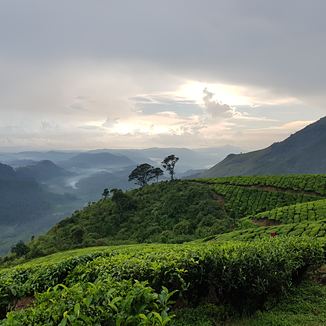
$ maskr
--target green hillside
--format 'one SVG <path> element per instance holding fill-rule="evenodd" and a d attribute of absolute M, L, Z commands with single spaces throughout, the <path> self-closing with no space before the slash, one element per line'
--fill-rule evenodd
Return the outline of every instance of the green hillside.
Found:
<path fill-rule="evenodd" d="M 278 208 L 273 209 L 265 212 L 254 215 L 249 216 L 241 221 L 245 222 L 249 220 L 256 225 L 260 225 L 266 223 L 276 224 L 299 223 L 309 221 L 318 221 L 322 220 L 326 218 L 326 199 L 320 200 L 298 204 L 286 206 Z"/>
<path fill-rule="evenodd" d="M 220 202 L 216 198 L 214 191 L 205 185 L 183 181 L 177 181 L 172 183 L 163 182 L 127 192 L 115 191 L 111 198 L 101 200 L 92 204 L 80 211 L 75 212 L 71 217 L 61 221 L 46 234 L 31 243 L 31 254 L 48 253 L 78 247 L 100 245 L 147 242 L 174 243 L 187 241 L 230 230 L 232 226 L 232 221 L 228 216 Z"/>
<path fill-rule="evenodd" d="M 320 173 L 326 173 L 326 117 L 324 117 L 292 135 L 283 141 L 272 145 L 264 149 L 247 153 L 235 154 L 230 154 L 222 161 L 203 173 L 202 177 L 218 177 L 244 175 L 278 175 L 287 174 Z"/>
<path fill-rule="evenodd" d="M 191 325 L 197 326 L 222 324 L 233 325 L 283 325 L 279 320 L 284 319 L 287 325 L 323 325 L 326 321 L 324 313 L 316 316 L 314 310 L 307 307 L 314 299 L 317 309 L 325 309 L 326 291 L 320 280 L 312 273 L 325 263 L 326 251 L 326 175 L 295 175 L 291 176 L 271 176 L 235 177 L 167 182 L 162 182 L 126 192 L 114 190 L 110 197 L 91 204 L 60 222 L 47 233 L 28 244 L 30 250 L 25 257 L 15 260 L 14 256 L 4 259 L 0 273 L 0 313 L 3 320 L 0 325 Z M 302 321 L 283 307 L 286 303 L 290 309 L 298 309 Z M 57 252 L 51 255 L 30 260 L 29 258 Z M 311 279 L 297 288 L 298 284 L 307 278 Z M 64 250 L 88 246 L 84 249 Z"/>
<path fill-rule="evenodd" d="M 81 247 L 102 245 L 151 242 L 168 243 L 179 243 L 233 231 L 241 218 L 296 204 L 314 202 L 321 199 L 326 198 L 326 175 L 297 175 L 299 176 L 239 177 L 187 180 L 171 182 L 162 182 L 126 192 L 116 190 L 111 197 L 91 204 L 82 210 L 76 212 L 69 218 L 63 220 L 51 229 L 47 234 L 36 239 L 29 245 L 31 249 L 28 257 L 33 257 L 58 251 Z"/>

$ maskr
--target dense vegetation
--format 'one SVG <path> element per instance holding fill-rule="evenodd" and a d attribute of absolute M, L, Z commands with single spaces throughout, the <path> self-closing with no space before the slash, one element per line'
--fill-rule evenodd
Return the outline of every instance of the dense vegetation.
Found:
<path fill-rule="evenodd" d="M 251 221 L 263 216 L 269 220 L 273 220 L 273 214 L 279 216 L 286 214 L 289 223 L 296 223 L 305 219 L 314 220 L 313 216 L 323 215 L 324 211 L 317 203 L 325 197 L 326 179 L 325 175 L 308 175 L 304 176 L 235 177 L 223 178 L 188 180 L 156 183 L 137 189 L 126 192 L 114 189 L 108 198 L 109 193 L 101 200 L 91 204 L 82 210 L 76 212 L 69 218 L 63 220 L 54 227 L 45 235 L 40 237 L 29 244 L 30 250 L 27 256 L 33 257 L 68 249 L 89 246 L 117 244 L 152 242 L 167 243 L 180 243 L 211 236 L 232 231 L 238 227 L 245 229 L 255 226 Z M 302 214 L 298 218 L 298 208 Z"/>
<path fill-rule="evenodd" d="M 306 283 L 297 292 L 291 288 L 300 282 L 308 270 L 314 270 L 325 262 L 326 232 L 326 179 L 324 175 L 307 175 L 303 176 L 261 177 L 237 177 L 165 182 L 157 183 L 126 192 L 116 189 L 106 192 L 103 198 L 59 223 L 45 235 L 29 243 L 24 256 L 17 267 L 4 268 L 20 262 L 5 258 L 0 276 L 0 313 L 7 318 L 2 321 L 3 325 L 178 325 L 213 325 L 226 320 L 232 325 L 280 325 L 281 315 L 288 321 L 288 325 L 294 325 L 295 317 L 274 303 L 289 290 L 293 298 L 302 298 L 302 293 L 309 293 L 313 287 L 320 295 L 319 307 L 324 307 L 322 300 L 326 295 L 321 285 Z M 25 262 L 29 258 L 68 249 L 95 245 L 104 246 L 63 252 Z M 107 244 L 123 244 L 119 246 L 103 247 Z M 294 300 L 289 307 L 298 308 Z M 254 317 L 242 318 L 252 312 Z M 310 320 L 325 320 L 324 316 Z M 132 242 L 148 243 L 127 245 Z M 270 310 L 260 313 L 256 310 Z M 189 243 L 178 243 L 195 240 Z"/>
<path fill-rule="evenodd" d="M 267 299 L 280 295 L 294 283 L 301 279 L 307 268 L 320 265 L 324 260 L 324 252 L 322 244 L 304 239 L 290 239 L 271 239 L 250 243 L 239 242 L 178 245 L 139 245 L 109 248 L 91 252 L 85 256 L 85 248 L 79 256 L 78 251 L 74 252 L 75 257 L 58 260 L 56 255 L 33 261 L 15 268 L 5 269 L 0 273 L 0 305 L 3 317 L 6 311 L 16 306 L 20 298 L 32 297 L 33 305 L 22 310 L 10 312 L 2 325 L 66 325 L 100 324 L 111 325 L 164 325 L 170 322 L 174 315 L 173 301 L 177 302 L 174 309 L 181 307 L 190 307 L 204 301 L 212 304 L 229 305 L 234 312 L 249 312 L 261 307 Z M 34 292 L 41 293 L 34 299 Z"/>
<path fill-rule="evenodd" d="M 241 221 L 251 220 L 258 224 L 263 221 L 267 221 L 285 224 L 288 223 L 298 223 L 308 221 L 318 221 L 326 218 L 326 199 L 322 200 L 315 201 L 292 205 L 282 207 L 273 209 L 269 211 L 263 212 L 255 215 L 251 215 Z"/>
<path fill-rule="evenodd" d="M 273 191 L 293 191 L 301 193 L 321 195 L 322 196 L 326 196 L 326 175 L 306 175 L 300 174 L 302 175 L 294 175 L 272 176 L 264 176 L 232 177 L 200 179 L 201 181 L 210 183 L 219 184 L 226 184 L 240 186 L 260 186 L 262 190 L 264 187 L 275 187 L 268 190 Z"/>
<path fill-rule="evenodd" d="M 232 221 L 226 214 L 221 204 L 216 200 L 214 191 L 204 185 L 183 181 L 176 181 L 171 183 L 164 182 L 124 193 L 119 190 L 114 190 L 111 198 L 101 200 L 80 211 L 75 212 L 71 217 L 61 221 L 44 236 L 31 243 L 31 255 L 37 255 L 75 247 L 101 245 L 113 243 L 159 242 L 163 243 L 174 242 L 183 242 L 227 231 L 231 226 Z"/>

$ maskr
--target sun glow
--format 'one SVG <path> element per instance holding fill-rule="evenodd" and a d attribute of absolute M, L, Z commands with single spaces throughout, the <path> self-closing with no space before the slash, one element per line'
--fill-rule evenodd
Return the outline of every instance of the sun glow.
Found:
<path fill-rule="evenodd" d="M 205 88 L 210 92 L 214 93 L 215 99 L 224 104 L 227 104 L 232 106 L 245 105 L 254 105 L 252 98 L 245 94 L 248 93 L 246 88 L 234 85 L 220 84 L 205 83 L 196 81 L 188 81 L 179 87 L 175 93 L 175 95 L 181 97 L 189 99 L 194 101 L 199 104 L 203 104 L 203 92 Z"/>
<path fill-rule="evenodd" d="M 257 87 L 247 87 L 236 85 L 217 83 L 207 83 L 189 80 L 184 83 L 174 92 L 173 91 L 174 96 L 188 99 L 194 101 L 199 105 L 203 105 L 203 91 L 205 89 L 214 94 L 214 99 L 222 104 L 226 104 L 230 106 L 250 106 L 252 107 L 264 105 L 298 104 L 302 103 L 299 99 L 289 96 L 284 97 L 282 96 L 278 96 L 269 90 Z"/>

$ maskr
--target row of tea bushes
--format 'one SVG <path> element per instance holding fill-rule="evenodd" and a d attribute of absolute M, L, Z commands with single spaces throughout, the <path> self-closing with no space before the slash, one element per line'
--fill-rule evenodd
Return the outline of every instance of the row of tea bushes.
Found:
<path fill-rule="evenodd" d="M 321 200 L 282 207 L 274 209 L 254 215 L 249 216 L 245 218 L 253 221 L 258 221 L 263 219 L 267 219 L 271 221 L 277 221 L 283 223 L 298 223 L 306 221 L 317 221 L 326 218 L 326 198 L 325 200 Z"/>
<path fill-rule="evenodd" d="M 309 221 L 298 223 L 291 223 L 272 226 L 260 226 L 262 227 L 247 225 L 251 227 L 246 229 L 242 229 L 219 235 L 209 238 L 212 239 L 222 241 L 236 240 L 241 241 L 248 241 L 266 238 L 270 238 L 272 234 L 273 235 L 283 237 L 283 236 L 300 237 L 306 237 L 311 239 L 311 242 L 315 238 L 325 239 L 326 235 L 326 219 L 324 218 L 323 220 L 313 221 Z M 246 220 L 241 222 L 245 225 Z"/>
<path fill-rule="evenodd" d="M 11 312 L 3 323 L 9 322 L 13 325 L 29 325 L 25 320 L 34 325 L 48 324 L 49 320 L 56 322 L 68 323 L 68 316 L 97 316 L 96 322 L 105 318 L 114 310 L 117 318 L 121 314 L 131 321 L 129 325 L 138 325 L 140 319 L 158 318 L 152 325 L 159 325 L 170 320 L 169 306 L 170 294 L 174 293 L 173 299 L 186 305 L 195 304 L 208 297 L 219 302 L 227 303 L 240 310 L 253 310 L 263 304 L 267 298 L 278 295 L 302 277 L 303 272 L 311 266 L 320 265 L 324 259 L 324 251 L 321 243 L 302 238 L 262 239 L 254 242 L 198 243 L 179 245 L 135 245 L 122 248 L 114 247 L 106 249 L 101 253 L 94 253 L 52 263 L 48 259 L 46 264 L 40 264 L 40 258 L 35 265 L 31 262 L 22 266 L 0 272 L 1 285 L 0 298 L 3 311 L 8 308 L 8 294 L 12 295 L 10 300 L 33 296 L 40 291 L 35 306 L 18 312 Z M 97 284 L 110 292 L 112 287 L 113 294 L 108 298 L 95 292 L 94 296 L 100 299 L 90 299 L 90 308 L 82 298 L 87 298 Z M 129 302 L 133 302 L 129 308 L 112 308 L 109 303 L 116 302 Z M 137 286 L 150 295 L 148 299 L 137 299 Z M 128 284 L 124 297 L 114 290 Z M 134 309 L 135 305 L 142 305 L 141 309 L 136 309 L 127 317 L 129 309 Z M 51 302 L 58 304 L 58 309 L 48 308 Z M 168 298 L 161 305 L 158 301 L 162 296 Z M 62 310 L 67 312 L 63 317 Z"/>
<path fill-rule="evenodd" d="M 226 184 L 241 186 L 249 186 L 272 187 L 277 188 L 281 190 L 311 193 L 322 196 L 326 197 L 326 175 L 319 175 L 296 175 L 274 176 L 242 176 L 228 177 L 218 178 L 200 179 L 211 183 Z"/>
<path fill-rule="evenodd" d="M 225 208 L 231 218 L 237 219 L 248 215 L 255 214 L 273 209 L 277 207 L 281 207 L 293 204 L 317 200 L 315 196 L 298 193 L 291 193 L 272 191 L 267 191 L 260 189 L 250 188 L 232 185 L 215 184 L 211 186 L 216 193 L 224 197 L 224 202 Z"/>

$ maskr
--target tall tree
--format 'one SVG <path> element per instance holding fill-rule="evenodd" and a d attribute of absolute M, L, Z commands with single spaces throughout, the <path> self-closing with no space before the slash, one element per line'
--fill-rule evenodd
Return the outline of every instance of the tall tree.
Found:
<path fill-rule="evenodd" d="M 148 182 L 152 179 L 156 177 L 156 175 L 152 172 L 154 171 L 154 167 L 149 164 L 145 163 L 138 165 L 131 173 L 128 180 L 130 181 L 135 180 L 135 184 L 139 185 L 142 187 L 148 184 Z"/>
<path fill-rule="evenodd" d="M 154 168 L 151 172 L 156 179 L 156 182 L 158 182 L 158 178 L 164 174 L 163 170 L 161 168 L 157 167 L 158 168 Z"/>
<path fill-rule="evenodd" d="M 172 181 L 173 179 L 174 181 L 175 170 L 174 172 L 175 166 L 175 165 L 178 161 L 180 159 L 173 154 L 172 154 L 168 156 L 167 156 L 161 163 L 164 169 L 167 170 L 170 175 Z"/>
<path fill-rule="evenodd" d="M 19 241 L 18 243 L 14 245 L 11 249 L 11 252 L 15 254 L 19 257 L 21 257 L 25 255 L 29 252 L 30 249 L 29 248 L 23 241 Z"/>

